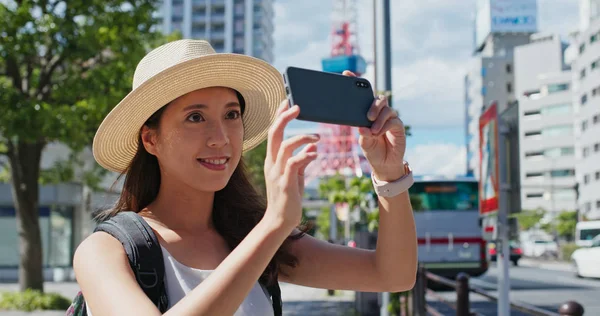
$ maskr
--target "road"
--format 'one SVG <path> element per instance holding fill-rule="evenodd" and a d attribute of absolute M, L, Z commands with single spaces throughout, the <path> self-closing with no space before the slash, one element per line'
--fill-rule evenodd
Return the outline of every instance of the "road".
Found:
<path fill-rule="evenodd" d="M 557 263 L 556 268 L 549 264 L 547 268 L 540 268 L 531 262 L 526 266 L 510 267 L 510 278 L 511 290 L 510 295 L 511 301 L 518 301 L 533 305 L 537 307 L 556 312 L 561 303 L 570 300 L 576 300 L 585 307 L 585 315 L 600 315 L 600 280 L 592 279 L 579 279 L 566 267 L 561 267 Z M 493 265 L 485 275 L 470 280 L 471 284 L 497 295 L 498 269 Z M 476 312 L 486 316 L 497 315 L 497 305 L 476 294 L 470 295 L 472 309 Z M 434 304 L 443 314 L 452 315 L 449 309 L 440 304 Z M 443 298 L 455 300 L 455 293 L 440 293 Z M 526 315 L 514 310 L 511 315 Z"/>

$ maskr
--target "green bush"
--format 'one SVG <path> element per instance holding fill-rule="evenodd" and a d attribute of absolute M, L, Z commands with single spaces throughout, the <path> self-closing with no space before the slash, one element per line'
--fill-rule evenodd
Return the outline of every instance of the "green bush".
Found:
<path fill-rule="evenodd" d="M 29 289 L 23 292 L 8 292 L 0 293 L 0 310 L 15 310 L 28 311 L 28 312 L 36 310 L 62 310 L 66 311 L 69 307 L 72 301 L 56 293 L 42 293 L 39 291 Z"/>
<path fill-rule="evenodd" d="M 567 261 L 569 261 L 573 252 L 579 248 L 576 244 L 572 243 L 567 243 L 560 246 L 561 254 L 561 259 Z"/>

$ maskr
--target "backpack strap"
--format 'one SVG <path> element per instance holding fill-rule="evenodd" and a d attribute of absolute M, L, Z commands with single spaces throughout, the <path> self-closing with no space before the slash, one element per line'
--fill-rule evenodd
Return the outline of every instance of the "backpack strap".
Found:
<path fill-rule="evenodd" d="M 276 280 L 273 285 L 267 286 L 267 290 L 271 296 L 274 313 L 275 316 L 281 316 L 282 314 L 282 305 L 281 292 L 279 284 L 280 283 Z"/>
<path fill-rule="evenodd" d="M 159 243 L 153 231 L 143 218 L 135 212 L 128 211 L 121 212 L 109 219 L 100 223 L 95 229 L 94 232 L 100 231 L 108 233 L 120 241 L 125 249 L 130 264 L 138 283 L 148 297 L 158 308 L 163 313 L 168 309 L 168 299 L 164 282 L 164 276 L 165 272 L 162 251 Z"/>

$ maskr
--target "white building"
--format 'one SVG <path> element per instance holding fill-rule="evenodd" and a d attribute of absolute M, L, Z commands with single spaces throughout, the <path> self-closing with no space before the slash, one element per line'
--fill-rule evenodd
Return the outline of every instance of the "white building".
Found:
<path fill-rule="evenodd" d="M 555 214 L 562 211 L 576 211 L 575 174 L 576 157 L 575 153 L 574 114 L 573 97 L 571 86 L 571 69 L 565 62 L 564 54 L 568 44 L 562 42 L 557 34 L 533 34 L 529 44 L 514 48 L 515 84 L 515 91 L 519 104 L 521 196 L 522 209 L 533 209 L 542 208 Z"/>
<path fill-rule="evenodd" d="M 587 0 L 582 7 L 594 8 L 595 13 L 582 15 L 582 25 L 588 26 L 576 36 L 574 46 L 578 53 L 572 65 L 573 70 L 574 102 L 576 106 L 575 132 L 576 136 L 576 152 L 578 159 L 576 170 L 577 178 L 579 182 L 579 208 L 582 215 L 588 218 L 600 218 L 600 19 L 596 19 L 599 15 L 600 1 Z"/>
<path fill-rule="evenodd" d="M 474 45 L 474 55 L 464 80 L 465 86 L 465 122 L 467 153 L 467 175 L 479 178 L 479 120 L 481 113 L 493 103 L 497 103 L 499 113 L 503 112 L 511 102 L 516 101 L 514 90 L 513 59 L 513 47 L 529 43 L 529 35 L 537 31 L 537 0 L 510 1 L 488 0 L 477 0 L 473 33 Z"/>
<path fill-rule="evenodd" d="M 163 30 L 166 34 L 177 30 L 186 38 L 205 39 L 209 41 L 217 52 L 229 52 L 245 54 L 260 58 L 270 63 L 274 61 L 273 50 L 273 33 L 274 29 L 273 22 L 274 15 L 273 0 L 164 0 L 162 7 L 157 16 L 162 19 Z"/>

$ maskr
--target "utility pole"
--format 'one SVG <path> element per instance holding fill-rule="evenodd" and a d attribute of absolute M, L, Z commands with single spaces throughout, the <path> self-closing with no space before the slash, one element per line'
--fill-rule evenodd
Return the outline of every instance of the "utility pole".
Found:
<path fill-rule="evenodd" d="M 510 131 L 508 125 L 499 116 L 497 121 L 498 127 L 498 143 L 499 185 L 498 234 L 500 245 L 497 259 L 499 272 L 498 285 L 498 316 L 510 316 L 510 299 L 509 295 L 510 289 L 509 262 L 510 251 L 509 248 L 509 229 L 508 217 L 511 206 L 510 203 L 510 191 L 511 189 L 509 177 L 510 164 L 509 140 L 508 135 Z"/>
<path fill-rule="evenodd" d="M 382 86 L 384 91 L 391 93 L 392 89 L 392 81 L 391 70 L 392 66 L 391 55 L 391 45 L 390 0 L 374 0 L 374 10 L 375 14 L 374 19 L 374 26 L 376 26 L 374 33 L 375 35 L 375 43 L 377 44 L 381 43 L 381 45 L 376 45 L 376 53 L 378 46 L 382 48 L 383 59 L 379 60 L 379 54 L 376 54 L 375 59 L 375 67 L 378 67 L 381 72 L 376 71 L 376 75 L 382 72 L 383 76 L 383 82 Z M 382 295 L 380 316 L 388 316 L 388 312 L 387 307 L 389 303 L 389 293 L 385 291 Z M 378 35 L 382 37 L 378 40 Z"/>

